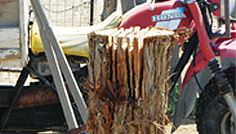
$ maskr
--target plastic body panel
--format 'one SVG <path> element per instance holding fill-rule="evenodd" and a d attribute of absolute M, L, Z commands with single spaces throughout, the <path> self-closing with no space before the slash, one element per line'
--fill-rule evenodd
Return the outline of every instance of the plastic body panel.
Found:
<path fill-rule="evenodd" d="M 229 38 L 224 38 L 216 39 L 214 40 L 215 46 L 214 44 L 213 49 L 216 55 L 222 58 L 236 58 L 236 22 L 232 22 L 231 25 L 231 37 Z M 188 82 L 193 76 L 195 74 L 199 72 L 200 71 L 204 70 L 208 63 L 208 62 L 203 55 L 202 51 L 198 52 L 195 58 L 195 63 L 192 62 L 189 67 L 185 76 L 183 83 L 181 87 L 181 90 L 183 90 L 185 86 Z M 220 29 L 223 31 L 224 31 L 224 29 Z"/>
<path fill-rule="evenodd" d="M 179 20 L 178 24 L 179 23 L 177 28 L 189 28 L 189 27 L 193 21 L 192 17 L 190 12 L 184 3 L 180 1 L 163 1 L 165 2 L 147 3 L 143 4 L 133 9 L 126 14 L 125 15 L 120 27 L 128 28 L 132 26 L 139 26 L 143 28 L 151 26 L 155 26 L 158 24 L 156 23 L 161 23 L 165 22 L 167 23 L 171 21 L 175 21 Z M 171 24 L 172 23 L 168 24 L 171 25 Z M 183 15 L 182 13 L 183 10 Z"/>

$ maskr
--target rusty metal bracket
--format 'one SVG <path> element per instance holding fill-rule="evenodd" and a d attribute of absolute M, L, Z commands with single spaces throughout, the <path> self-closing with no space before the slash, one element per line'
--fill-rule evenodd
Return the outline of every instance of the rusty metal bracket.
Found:
<path fill-rule="evenodd" d="M 43 76 L 38 72 L 37 72 L 35 68 L 31 66 L 31 63 L 29 68 L 28 66 L 29 71 L 34 75 L 38 77 L 41 82 L 46 86 L 53 90 L 55 93 L 56 91 L 56 89 L 54 85 L 50 82 Z"/>

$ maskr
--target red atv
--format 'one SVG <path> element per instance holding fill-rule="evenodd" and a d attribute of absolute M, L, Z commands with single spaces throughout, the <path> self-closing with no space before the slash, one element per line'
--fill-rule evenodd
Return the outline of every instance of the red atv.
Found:
<path fill-rule="evenodd" d="M 174 30 L 184 28 L 191 29 L 192 33 L 188 41 L 183 44 L 184 51 L 177 64 L 174 70 L 171 78 L 172 84 L 170 91 L 170 96 L 184 68 L 191 59 L 191 63 L 185 75 L 184 81 L 181 86 L 180 95 L 174 119 L 174 124 L 177 126 L 181 124 L 182 119 L 186 118 L 191 112 L 195 104 L 197 96 L 200 92 L 196 107 L 196 120 L 198 127 L 198 131 L 202 134 L 236 134 L 236 110 L 235 85 L 236 45 L 236 22 L 231 16 L 235 11 L 236 0 L 165 0 L 141 5 L 131 10 L 124 16 L 125 18 L 121 24 L 120 27 L 128 28 L 132 26 L 139 26 L 143 28 L 150 26 L 162 27 Z M 218 22 L 220 28 L 213 28 L 214 22 Z"/>

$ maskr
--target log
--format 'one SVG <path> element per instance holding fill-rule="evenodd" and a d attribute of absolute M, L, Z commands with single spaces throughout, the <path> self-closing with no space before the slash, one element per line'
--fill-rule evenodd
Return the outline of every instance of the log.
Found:
<path fill-rule="evenodd" d="M 47 105 L 58 104 L 59 102 L 57 95 L 52 89 L 41 84 L 35 84 L 33 85 L 24 87 L 20 97 L 15 107 L 13 108 L 18 109 L 20 109 L 32 107 L 36 107 L 43 106 Z M 0 86 L 0 108 L 8 108 L 17 90 L 15 87 L 11 86 Z"/>
<path fill-rule="evenodd" d="M 89 70 L 88 80 L 90 84 L 88 104 L 90 114 L 86 125 L 89 133 L 96 134 L 113 134 L 129 133 L 134 134 L 139 133 L 150 134 L 148 133 L 165 134 L 165 127 L 168 123 L 168 119 L 166 114 L 168 97 L 168 80 L 170 73 L 170 66 L 171 50 L 177 42 L 179 38 L 178 34 L 172 31 L 154 28 L 150 28 L 140 29 L 138 26 L 133 28 L 125 29 L 114 29 L 94 32 L 89 35 L 90 58 L 88 66 Z"/>

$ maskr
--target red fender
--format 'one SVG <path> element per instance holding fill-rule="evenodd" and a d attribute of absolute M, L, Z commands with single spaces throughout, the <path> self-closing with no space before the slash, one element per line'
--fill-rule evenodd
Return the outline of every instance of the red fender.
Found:
<path fill-rule="evenodd" d="M 205 70 L 203 69 L 207 66 L 208 62 L 205 58 L 202 52 L 200 50 L 196 55 L 195 60 L 195 64 L 193 61 L 188 68 L 184 78 L 183 82 L 181 86 L 180 93 L 184 88 L 185 86 L 188 82 L 194 75 L 195 74 L 199 72 L 200 71 Z"/>
<path fill-rule="evenodd" d="M 215 46 L 213 46 L 213 48 L 216 54 L 222 58 L 236 58 L 236 22 L 232 23 L 231 24 L 231 37 L 229 38 L 223 38 L 215 39 Z M 189 67 L 184 78 L 183 82 L 181 86 L 180 92 L 183 90 L 185 86 L 188 82 L 194 75 L 200 71 L 205 70 L 203 69 L 207 66 L 208 62 L 203 55 L 203 54 L 200 50 L 196 55 L 195 60 L 195 64 L 192 62 Z"/>

